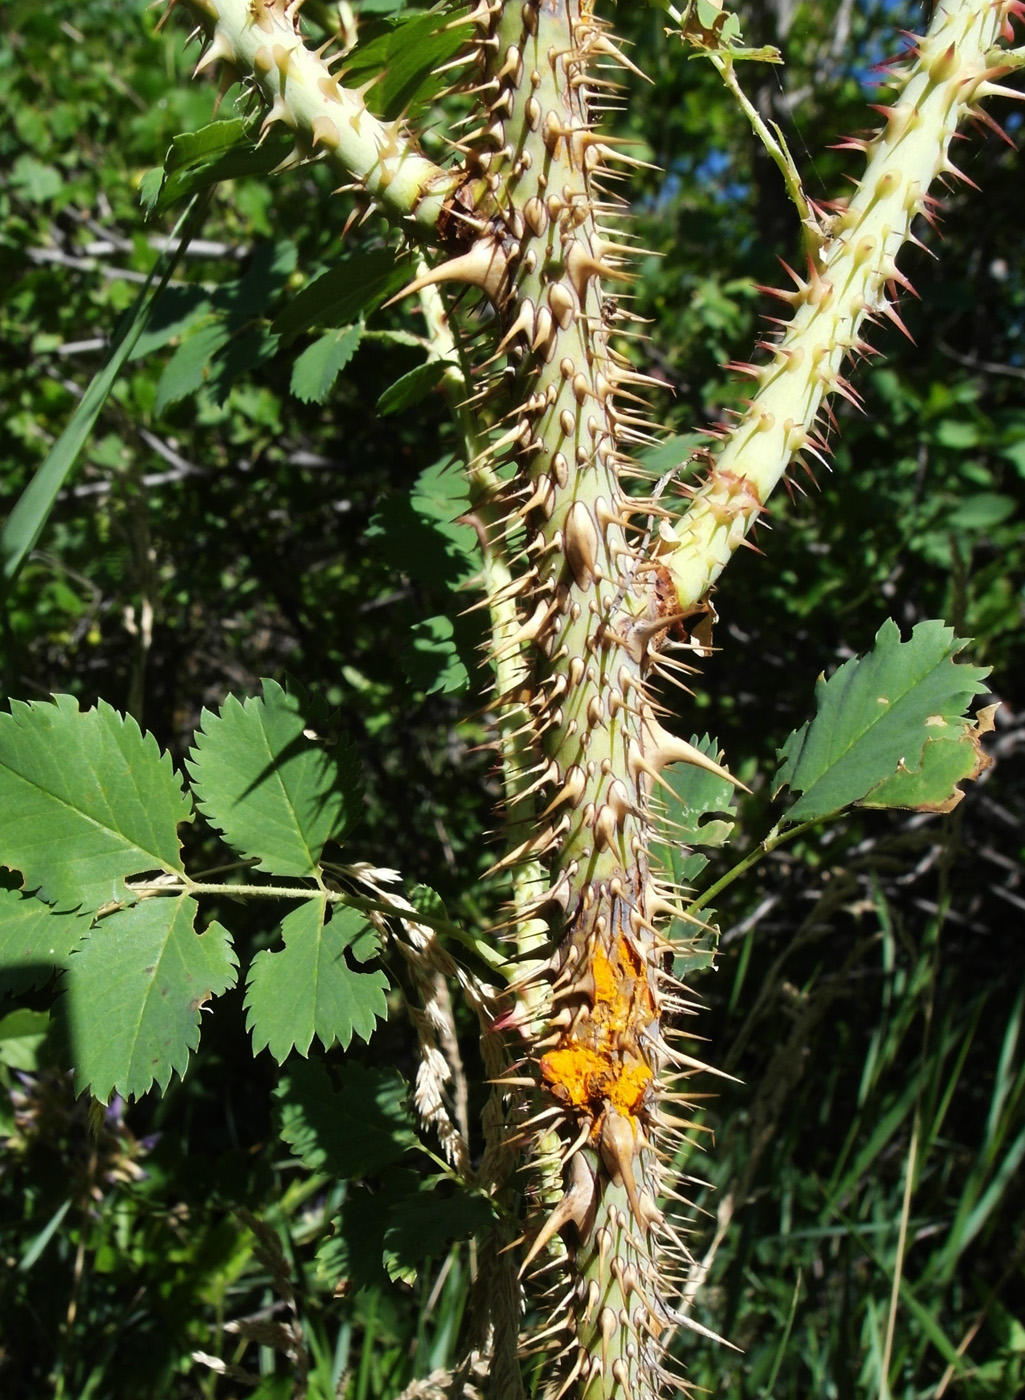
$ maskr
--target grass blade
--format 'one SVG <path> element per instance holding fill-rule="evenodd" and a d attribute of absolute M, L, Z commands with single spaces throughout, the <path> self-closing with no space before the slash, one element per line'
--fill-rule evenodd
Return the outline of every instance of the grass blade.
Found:
<path fill-rule="evenodd" d="M 105 363 L 93 379 L 67 425 L 11 511 L 0 532 L 0 558 L 3 582 L 8 585 L 15 579 L 25 559 L 42 532 L 58 494 L 82 450 L 124 364 L 138 340 L 187 245 L 200 228 L 209 200 L 209 193 L 193 199 L 177 223 L 166 248 L 149 275 L 136 300 L 119 327 Z"/>

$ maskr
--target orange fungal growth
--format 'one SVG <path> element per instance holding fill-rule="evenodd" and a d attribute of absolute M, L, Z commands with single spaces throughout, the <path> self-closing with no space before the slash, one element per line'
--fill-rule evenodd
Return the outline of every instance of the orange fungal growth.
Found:
<path fill-rule="evenodd" d="M 653 1077 L 651 1069 L 642 1062 L 627 1063 L 575 1043 L 548 1053 L 541 1059 L 541 1073 L 556 1097 L 563 1098 L 575 1108 L 598 1114 L 591 1132 L 595 1137 L 600 1129 L 600 1115 L 608 1104 L 624 1116 L 638 1116 L 646 1090 Z"/>
<path fill-rule="evenodd" d="M 590 1009 L 577 1017 L 562 1043 L 541 1058 L 540 1069 L 543 1080 L 556 1098 L 591 1119 L 590 1138 L 597 1141 L 609 1109 L 632 1121 L 642 1115 L 655 1075 L 638 1050 L 642 1036 L 658 1015 L 640 954 L 620 935 L 609 953 L 600 945 L 596 947 L 588 967 L 594 995 Z"/>

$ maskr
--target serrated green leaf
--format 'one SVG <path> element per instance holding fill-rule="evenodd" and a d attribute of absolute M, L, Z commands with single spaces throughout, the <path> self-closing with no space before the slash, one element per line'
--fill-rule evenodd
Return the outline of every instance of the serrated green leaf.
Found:
<path fill-rule="evenodd" d="M 180 344 L 163 371 L 157 385 L 155 411 L 159 416 L 172 404 L 196 392 L 210 376 L 213 357 L 230 339 L 232 331 L 225 319 L 217 318 L 196 331 Z"/>
<path fill-rule="evenodd" d="M 465 478 L 450 458 L 443 458 L 421 473 L 411 492 L 390 494 L 381 504 L 365 534 L 376 543 L 393 568 L 428 586 L 457 590 L 480 573 L 476 533 L 472 526 L 459 520 L 468 507 Z"/>
<path fill-rule="evenodd" d="M 377 400 L 377 412 L 383 416 L 390 416 L 419 402 L 441 382 L 446 368 L 445 362 L 438 360 L 432 360 L 416 367 L 391 385 Z"/>
<path fill-rule="evenodd" d="M 148 872 L 182 873 L 177 824 L 192 819 L 191 805 L 166 755 L 161 755 L 152 735 L 143 735 L 133 719 L 121 716 L 102 700 L 94 711 L 80 712 L 74 696 L 56 696 L 53 702 L 12 702 L 10 715 L 0 715 L 0 850 L 5 865 L 23 873 L 25 885 L 62 911 L 80 907 L 93 913 L 104 905 L 130 899 L 124 882 L 128 877 Z"/>
<path fill-rule="evenodd" d="M 251 124 L 237 118 L 214 122 L 199 130 L 174 137 L 166 156 L 163 170 L 149 171 L 140 187 L 140 200 L 148 216 L 162 213 L 176 202 L 223 180 L 267 174 L 279 165 L 293 145 L 284 134 L 273 130 L 258 144 L 259 123 Z"/>
<path fill-rule="evenodd" d="M 206 386 L 217 405 L 223 405 L 234 382 L 272 357 L 277 350 L 279 337 L 262 319 L 270 304 L 278 297 L 297 265 L 298 247 L 285 238 L 259 244 L 243 274 L 210 297 L 211 316 L 180 344 L 158 380 L 155 409 L 158 414 L 172 404 Z M 200 318 L 194 316 L 190 324 L 195 325 Z"/>
<path fill-rule="evenodd" d="M 50 1028 L 50 1020 L 47 1012 L 21 1008 L 0 1019 L 0 1063 L 14 1069 L 31 1072 L 39 1069 L 40 1053 Z"/>
<path fill-rule="evenodd" d="M 983 680 L 989 670 L 953 661 L 966 644 L 941 622 L 927 621 L 916 626 L 908 642 L 902 643 L 897 626 L 888 619 L 878 631 L 872 652 L 847 662 L 828 680 L 820 680 L 816 688 L 816 717 L 789 737 L 779 755 L 783 760 L 776 777 L 776 790 L 786 784 L 801 795 L 784 817 L 788 823 L 817 819 L 864 800 L 882 784 L 902 774 L 918 774 L 922 770 L 924 750 L 940 727 L 956 726 L 959 736 L 964 728 L 964 710 L 973 697 L 985 691 Z"/>
<path fill-rule="evenodd" d="M 328 396 L 340 372 L 349 362 L 359 346 L 363 332 L 362 322 L 357 324 L 330 331 L 312 344 L 298 357 L 293 368 L 290 388 L 293 395 L 304 402 L 323 403 Z"/>
<path fill-rule="evenodd" d="M 702 927 L 676 919 L 670 926 L 670 936 L 674 944 L 673 975 L 685 984 L 692 971 L 704 971 L 713 967 L 719 946 L 720 930 L 715 920 L 715 911 L 706 908 L 700 913 L 704 923 Z"/>
<path fill-rule="evenodd" d="M 874 808 L 896 807 L 940 813 L 950 811 L 964 797 L 959 784 L 973 779 L 991 765 L 991 759 L 980 749 L 979 736 L 993 729 L 992 717 L 998 705 L 980 711 L 974 723 L 967 720 L 959 724 L 946 722 L 928 726 L 937 732 L 925 745 L 919 772 L 909 772 L 902 768 L 892 777 L 872 789 L 861 805 Z"/>
<path fill-rule="evenodd" d="M 461 639 L 459 633 L 468 631 L 470 639 L 469 650 L 471 655 L 477 634 L 474 628 L 460 629 L 457 624 L 464 619 L 454 620 L 444 614 L 421 620 L 414 625 L 409 643 L 402 653 L 403 668 L 412 685 L 425 694 L 464 694 L 469 688 L 469 671 L 460 651 L 465 649 L 465 636 Z"/>
<path fill-rule="evenodd" d="M 271 329 L 287 342 L 310 328 L 348 326 L 367 314 L 385 300 L 391 291 L 399 289 L 410 276 L 408 268 L 396 267 L 394 251 L 382 249 L 346 257 L 299 292 L 273 321 Z"/>
<path fill-rule="evenodd" d="M 656 837 L 667 850 L 671 875 L 675 883 L 689 885 L 708 862 L 694 847 L 721 848 L 730 838 L 735 822 L 735 787 L 727 780 L 691 764 L 676 763 L 665 769 L 662 776 L 670 791 L 660 790 L 658 799 L 663 805 L 663 815 L 656 830 Z M 700 737 L 692 734 L 690 743 L 720 764 L 723 756 L 714 740 L 707 734 Z"/>
<path fill-rule="evenodd" d="M 352 1292 L 371 1287 L 387 1285 L 389 1279 L 383 1268 L 384 1238 L 390 1217 L 398 1205 L 418 1194 L 421 1180 L 418 1174 L 410 1169 L 392 1166 L 387 1168 L 373 1190 L 351 1185 L 341 1209 L 333 1222 L 334 1236 L 319 1247 L 316 1258 L 318 1272 L 332 1287 Z"/>
<path fill-rule="evenodd" d="M 658 799 L 663 805 L 663 812 L 653 834 L 667 853 L 669 870 L 673 883 L 685 888 L 692 886 L 709 861 L 700 848 L 720 848 L 731 838 L 736 818 L 735 809 L 736 789 L 732 783 L 692 764 L 676 763 L 663 770 L 662 776 L 671 791 L 660 790 Z M 692 972 L 713 966 L 720 933 L 710 910 L 701 913 L 702 925 L 675 918 L 667 931 L 675 947 L 673 973 L 683 981 Z M 715 740 L 706 734 L 702 736 L 691 735 L 690 743 L 719 764 L 724 757 Z"/>
<path fill-rule="evenodd" d="M 239 118 L 230 118 L 216 121 L 194 131 L 180 134 L 173 137 L 164 161 L 164 169 L 168 173 L 198 165 L 248 140 L 246 122 Z"/>
<path fill-rule="evenodd" d="M 359 817 L 361 801 L 348 744 L 338 746 L 344 763 L 304 736 L 305 722 L 297 696 L 287 694 L 275 681 L 263 680 L 263 698 L 252 697 L 242 703 L 230 695 L 217 716 L 205 710 L 187 762 L 197 801 L 205 816 L 233 848 L 248 859 L 255 859 L 278 876 L 315 876 L 326 840 L 341 840 Z"/>
<path fill-rule="evenodd" d="M 422 1262 L 429 1257 L 436 1259 L 446 1253 L 451 1243 L 486 1228 L 493 1221 L 493 1209 L 484 1197 L 457 1186 L 448 1194 L 440 1196 L 435 1183 L 424 1183 L 418 1192 L 396 1202 L 390 1212 L 384 1236 L 383 1263 L 390 1278 L 410 1283 L 415 1282 Z"/>
<path fill-rule="evenodd" d="M 486 1229 L 493 1219 L 493 1209 L 483 1196 L 436 1179 L 426 1181 L 407 1168 L 389 1167 L 373 1191 L 352 1187 L 334 1224 L 335 1235 L 317 1250 L 317 1271 L 335 1287 L 346 1285 L 353 1291 L 395 1280 L 414 1281 L 425 1258 L 440 1259 L 454 1241 Z"/>
<path fill-rule="evenodd" d="M 89 929 L 91 917 L 57 912 L 37 898 L 12 889 L 0 889 L 0 996 L 17 994 L 29 988 L 43 985 L 61 968 Z"/>
<path fill-rule="evenodd" d="M 444 921 L 448 919 L 447 909 L 441 896 L 432 888 L 425 884 L 419 884 L 414 887 L 409 896 L 411 905 L 417 912 L 435 921 Z"/>
<path fill-rule="evenodd" d="M 294 1063 L 276 1091 L 281 1117 L 281 1135 L 310 1171 L 326 1172 L 338 1180 L 376 1173 L 418 1145 L 407 1103 L 410 1088 L 395 1069 L 372 1069 L 356 1063 L 342 1066 L 339 1089 L 335 1090 L 324 1066 L 320 1062 Z"/>
<path fill-rule="evenodd" d="M 146 217 L 151 216 L 155 211 L 164 181 L 163 171 L 157 167 L 153 167 L 143 173 L 139 181 L 139 201 Z"/>
<path fill-rule="evenodd" d="M 154 1082 L 164 1090 L 173 1074 L 185 1075 L 189 1053 L 198 1047 L 201 1010 L 207 1001 L 235 985 L 237 961 L 228 932 L 215 922 L 200 936 L 194 928 L 198 907 L 190 896 L 150 898 L 101 920 L 70 958 L 60 983 L 64 995 L 58 1004 L 64 1051 L 74 1070 L 77 1091 L 88 1089 L 104 1103 L 114 1091 L 126 1097 L 147 1093 Z"/>
<path fill-rule="evenodd" d="M 398 21 L 384 27 L 373 37 L 363 39 L 345 61 L 345 82 L 350 85 L 370 84 L 366 96 L 369 110 L 388 120 L 399 118 L 412 123 L 447 86 L 450 78 L 445 66 L 463 50 L 471 31 L 469 21 L 451 22 L 439 21 L 437 14 L 413 14 L 399 16 Z"/>
<path fill-rule="evenodd" d="M 283 920 L 281 928 L 285 947 L 280 951 L 263 950 L 253 959 L 246 993 L 247 1025 L 252 1034 L 254 1054 L 266 1047 L 280 1064 L 294 1048 L 305 1057 L 315 1034 L 327 1050 L 336 1042 L 346 1049 L 354 1034 L 368 1042 L 379 1019 L 386 1018 L 388 978 L 378 969 L 362 972 L 350 966 L 346 956 L 363 963 L 376 953 L 376 939 L 358 912 L 339 906 L 326 924 L 327 903 L 324 897 L 304 901 Z"/>

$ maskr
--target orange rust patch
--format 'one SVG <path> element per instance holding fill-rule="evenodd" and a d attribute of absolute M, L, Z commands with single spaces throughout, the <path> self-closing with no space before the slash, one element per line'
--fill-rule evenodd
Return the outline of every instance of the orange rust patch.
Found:
<path fill-rule="evenodd" d="M 655 1009 L 641 957 L 623 938 L 618 938 L 610 958 L 601 946 L 595 948 L 591 964 L 595 988 L 592 1018 L 603 1038 L 608 1039 L 625 1033 L 636 1038 L 655 1016 Z"/>
<path fill-rule="evenodd" d="M 578 1109 L 590 1108 L 599 1114 L 608 1103 L 624 1116 L 636 1116 L 646 1088 L 652 1077 L 652 1071 L 642 1061 L 629 1064 L 611 1061 L 609 1057 L 579 1044 L 573 1044 L 550 1052 L 541 1059 L 542 1075 L 560 1097 Z"/>
<path fill-rule="evenodd" d="M 596 1131 L 602 1114 L 608 1106 L 627 1117 L 636 1117 L 653 1074 L 638 1052 L 639 1037 L 655 1017 L 654 999 L 648 985 L 643 958 L 622 938 L 618 938 L 609 953 L 600 945 L 595 948 L 589 965 L 594 988 L 592 1010 L 580 1019 L 564 1042 L 541 1059 L 541 1074 L 558 1098 L 579 1110 L 593 1113 Z"/>

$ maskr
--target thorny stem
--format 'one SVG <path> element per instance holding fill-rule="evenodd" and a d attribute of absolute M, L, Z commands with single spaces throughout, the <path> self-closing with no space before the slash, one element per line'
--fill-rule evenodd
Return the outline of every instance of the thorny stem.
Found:
<path fill-rule="evenodd" d="M 931 186 L 940 175 L 960 176 L 948 155 L 958 125 L 975 110 L 980 99 L 996 95 L 1017 96 L 993 80 L 1014 64 L 996 44 L 1013 9 L 1005 0 L 939 0 L 929 31 L 910 56 L 885 127 L 871 142 L 852 138 L 845 145 L 866 152 L 869 164 L 849 204 L 837 204 L 824 241 L 803 273 L 793 272 L 794 289 L 775 293 L 795 310 L 777 342 L 765 344 L 772 357 L 768 364 L 746 367 L 757 388 L 738 424 L 726 433 L 706 482 L 668 532 L 660 558 L 672 574 L 681 610 L 686 611 L 704 598 L 758 519 L 795 457 L 803 454 L 823 459 L 831 416 L 825 402 L 832 393 L 859 402 L 841 371 L 848 357 L 866 352 L 865 322 L 887 317 L 904 329 L 894 305 L 897 288 L 909 285 L 895 262 L 918 214 L 932 218 Z"/>
<path fill-rule="evenodd" d="M 239 79 L 247 79 L 259 90 L 268 109 L 263 130 L 278 122 L 295 131 L 296 145 L 292 164 L 313 157 L 324 159 L 345 181 L 366 192 L 392 222 L 427 243 L 437 242 L 437 223 L 443 208 L 463 180 L 461 171 L 442 169 L 421 154 L 400 121 L 384 122 L 369 111 L 361 92 L 345 88 L 332 75 L 330 61 L 305 46 L 298 30 L 298 5 L 281 0 L 183 0 L 195 14 L 209 42 L 195 72 L 222 63 L 223 90 Z M 171 0 L 169 11 L 180 1 Z"/>
<path fill-rule="evenodd" d="M 449 362 L 443 382 L 463 442 L 470 509 L 468 519 L 477 532 L 481 561 L 481 581 L 486 594 L 495 695 L 500 698 L 517 694 L 528 683 L 529 673 L 525 644 L 516 641 L 520 626 L 504 512 L 495 505 L 503 487 L 489 455 L 487 434 L 469 400 L 471 381 L 462 347 L 454 337 L 442 296 L 436 285 L 423 285 L 419 292 L 433 357 Z M 497 742 L 506 807 L 512 809 L 528 782 L 530 738 L 503 705 L 497 719 Z M 527 908 L 545 886 L 539 861 L 529 861 L 514 868 L 511 903 L 515 909 Z M 516 923 L 516 949 L 520 958 L 534 951 L 546 938 L 544 921 L 527 919 Z"/>

